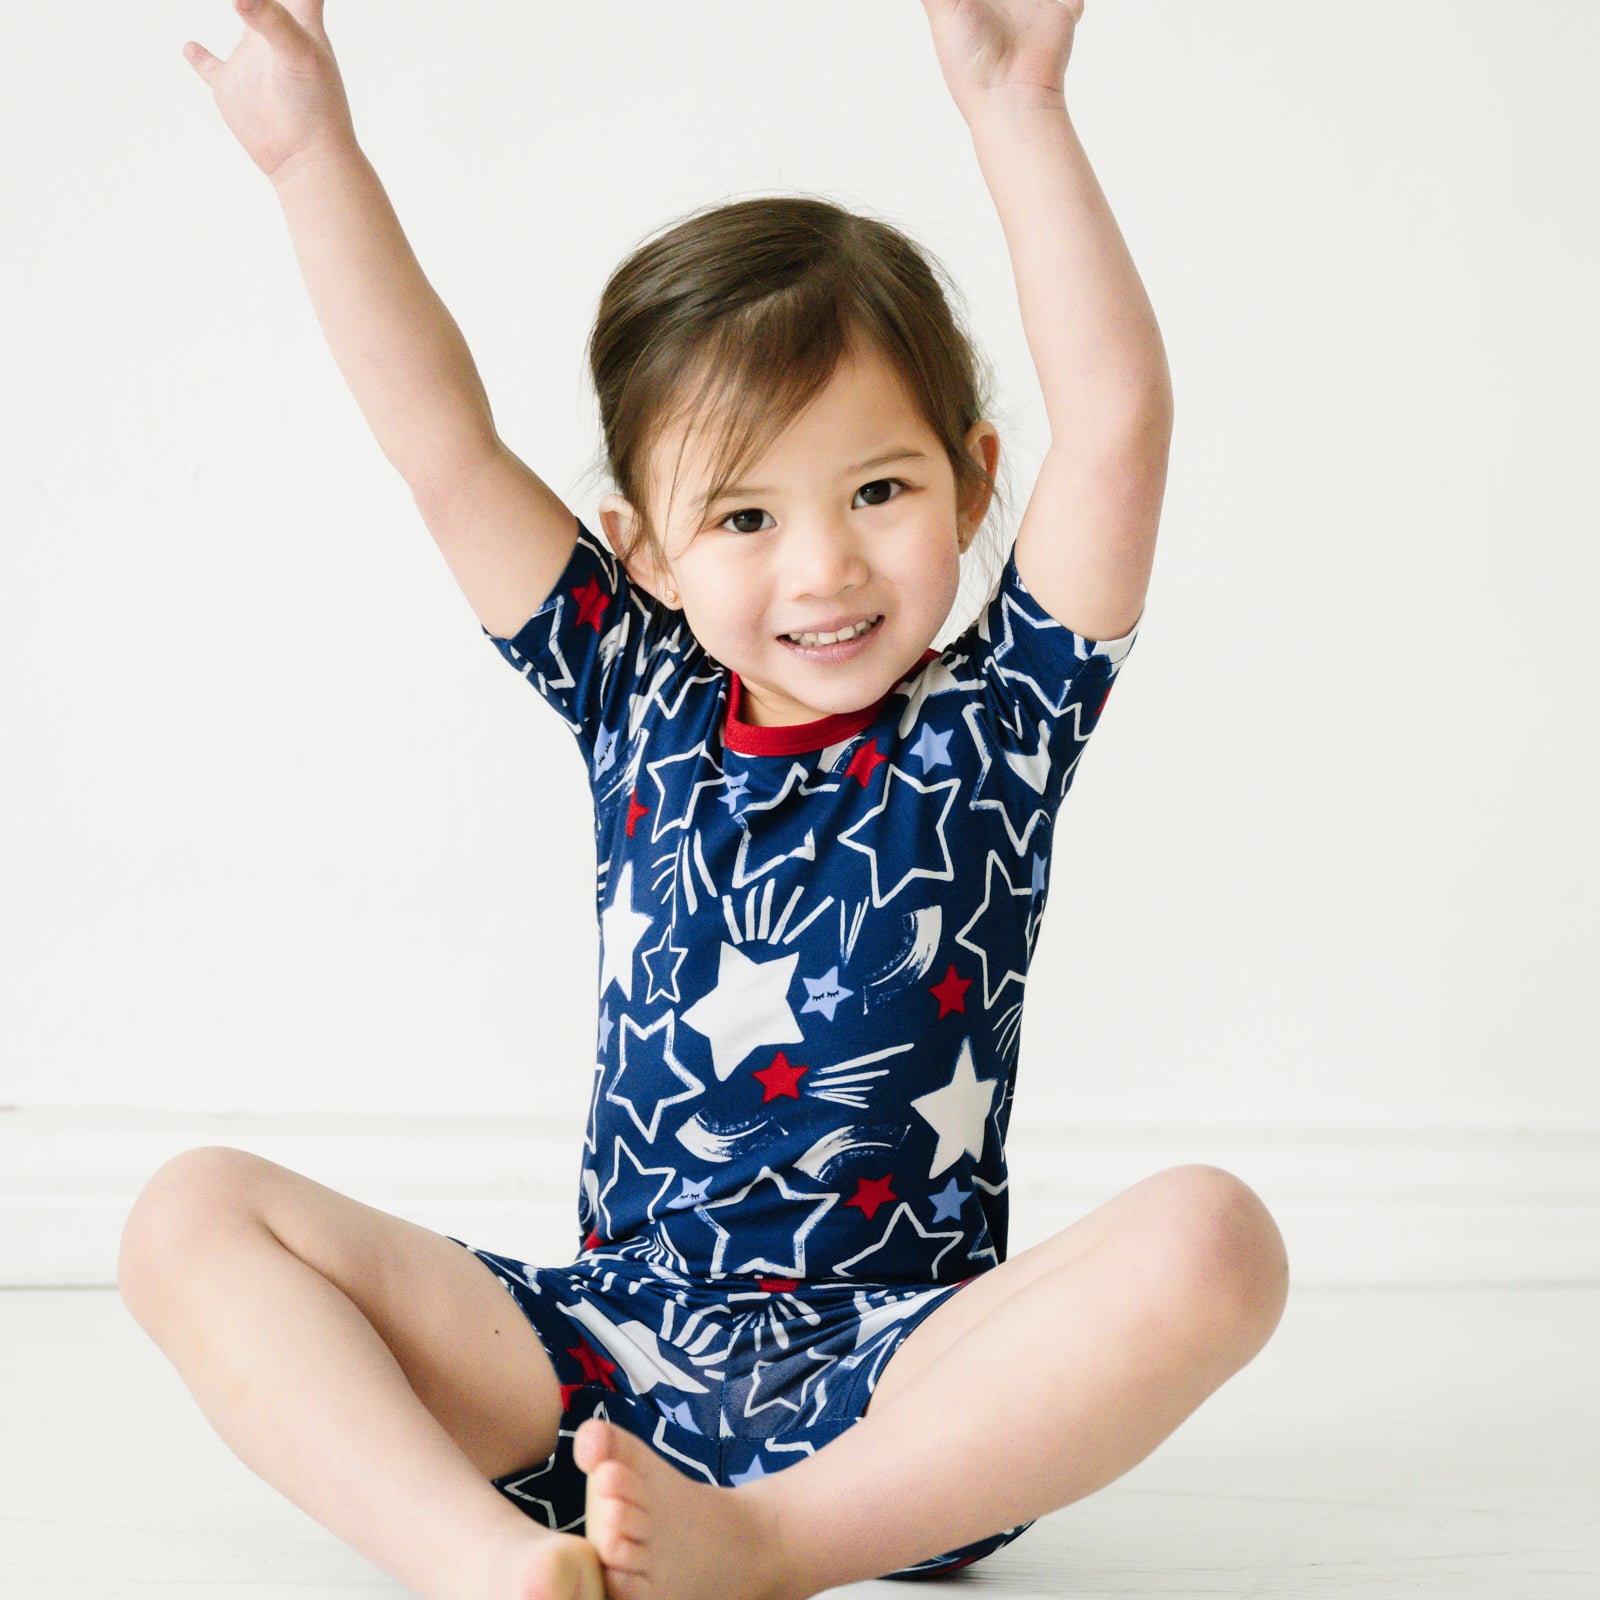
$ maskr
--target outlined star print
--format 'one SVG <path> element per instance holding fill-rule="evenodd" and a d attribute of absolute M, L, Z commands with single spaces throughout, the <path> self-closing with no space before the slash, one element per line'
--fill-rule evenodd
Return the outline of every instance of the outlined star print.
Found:
<path fill-rule="evenodd" d="M 646 1167 L 621 1134 L 613 1134 L 611 1141 L 612 1157 L 612 1174 L 593 1202 L 601 1217 L 603 1226 L 595 1230 L 600 1243 L 618 1236 L 606 1199 L 615 1190 L 620 1190 L 629 1215 L 642 1206 L 644 1215 L 652 1215 L 657 1204 L 663 1200 L 676 1175 L 672 1165 Z M 653 1188 L 644 1180 L 658 1176 L 662 1181 Z"/>
<path fill-rule="evenodd" d="M 605 1100 L 624 1109 L 647 1142 L 654 1144 L 664 1109 L 704 1095 L 706 1086 L 679 1062 L 672 1051 L 676 1017 L 669 1009 L 647 1027 L 642 1027 L 627 1015 L 622 1016 L 619 1040 L 619 1064 Z M 680 1093 L 668 1094 L 665 1089 L 685 1085 Z M 640 1114 L 640 1107 L 648 1108 L 648 1123 Z"/>
<path fill-rule="evenodd" d="M 1007 983 L 1014 982 L 1021 988 L 1025 985 L 1026 974 L 1009 967 L 997 977 L 991 970 L 990 951 L 1008 949 L 1011 942 L 1006 934 L 1015 919 L 1026 914 L 1027 906 L 1018 907 L 1013 904 L 1017 899 L 1032 904 L 1032 884 L 1020 888 L 1012 882 L 1003 862 L 994 851 L 990 851 L 985 861 L 984 898 L 970 919 L 956 934 L 956 943 L 979 956 L 983 974 L 983 1004 L 991 1008 Z M 994 924 L 992 932 L 979 934 L 975 939 L 967 937 L 985 921 Z"/>
<path fill-rule="evenodd" d="M 689 829 L 700 801 L 709 792 L 721 791 L 725 777 L 703 738 L 693 749 L 644 762 L 644 773 L 657 792 L 651 841 L 656 844 L 668 831 Z"/>
<path fill-rule="evenodd" d="M 687 947 L 678 947 L 671 942 L 673 926 L 669 923 L 660 941 L 647 951 L 642 952 L 641 957 L 650 981 L 645 1000 L 647 1005 L 664 996 L 676 1005 L 681 999 L 676 980 L 678 971 L 689 952 Z"/>
<path fill-rule="evenodd" d="M 687 1227 L 709 1227 L 715 1239 L 708 1256 L 711 1275 L 753 1276 L 763 1272 L 803 1280 L 807 1277 L 806 1254 L 808 1237 L 839 1199 L 833 1191 L 817 1192 L 800 1187 L 792 1172 L 781 1172 L 764 1164 L 757 1175 L 740 1187 L 690 1212 L 677 1212 L 661 1220 L 658 1231 L 674 1237 Z M 733 1223 L 753 1212 L 794 1224 L 786 1236 L 777 1226 L 764 1238 L 750 1238 L 748 1227 L 740 1238 L 718 1220 L 718 1213 L 726 1212 Z M 706 1257 L 703 1241 L 695 1240 L 692 1254 L 697 1260 Z M 775 1189 L 774 1196 L 752 1197 L 760 1186 Z"/>
<path fill-rule="evenodd" d="M 891 764 L 880 801 L 848 829 L 837 836 L 839 842 L 866 855 L 870 863 L 873 905 L 880 909 L 917 877 L 947 882 L 954 877 L 954 867 L 945 835 L 945 826 L 961 784 L 955 776 L 938 784 L 925 785 Z M 897 855 L 913 863 L 885 889 L 880 878 L 880 852 L 877 846 L 857 837 L 885 836 L 884 843 L 893 847 Z M 882 827 L 874 828 L 874 820 L 888 812 L 901 788 L 913 790 Z M 932 804 L 927 797 L 943 794 L 945 800 L 936 817 L 930 815 Z M 922 867 L 917 862 L 942 858 L 943 868 Z M 889 867 L 882 876 L 887 880 L 895 870 Z"/>
<path fill-rule="evenodd" d="M 902 1201 L 895 1208 L 881 1236 L 858 1253 L 834 1264 L 840 1276 L 852 1276 L 857 1268 L 866 1276 L 874 1276 L 871 1265 L 875 1257 L 894 1264 L 896 1276 L 912 1275 L 929 1282 L 937 1278 L 939 1264 L 947 1254 L 959 1247 L 963 1236 L 961 1230 L 938 1232 L 925 1228 L 915 1215 L 909 1202 Z M 880 1271 L 877 1276 L 891 1276 Z"/>
<path fill-rule="evenodd" d="M 975 811 L 989 811 L 997 814 L 1016 853 L 1020 856 L 1026 849 L 1035 829 L 1048 826 L 1049 813 L 1036 794 L 1024 784 L 1008 782 L 1006 775 L 1012 770 L 1005 759 L 995 760 L 993 753 L 994 723 L 977 704 L 963 707 L 962 715 L 979 758 L 980 770 L 970 786 L 968 805 Z"/>

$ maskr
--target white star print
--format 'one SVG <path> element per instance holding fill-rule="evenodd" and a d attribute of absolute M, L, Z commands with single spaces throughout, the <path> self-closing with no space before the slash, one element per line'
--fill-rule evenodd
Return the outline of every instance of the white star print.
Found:
<path fill-rule="evenodd" d="M 725 1081 L 751 1051 L 765 1044 L 800 1042 L 805 1036 L 785 997 L 800 956 L 798 952 L 766 962 L 753 961 L 734 945 L 721 943 L 717 985 L 682 1014 L 681 1021 L 709 1038 L 717 1080 Z"/>
<path fill-rule="evenodd" d="M 980 1159 L 984 1148 L 985 1124 L 998 1085 L 993 1081 L 980 1080 L 976 1077 L 970 1039 L 964 1039 L 950 1082 L 938 1090 L 912 1099 L 911 1104 L 934 1129 L 938 1137 L 929 1172 L 930 1180 L 956 1162 L 964 1153 Z"/>
<path fill-rule="evenodd" d="M 632 998 L 634 952 L 645 933 L 653 924 L 654 919 L 633 909 L 631 898 L 633 862 L 629 859 L 616 881 L 616 889 L 611 903 L 601 915 L 601 928 L 604 959 L 600 983 L 602 995 L 612 978 L 616 979 L 626 999 Z"/>

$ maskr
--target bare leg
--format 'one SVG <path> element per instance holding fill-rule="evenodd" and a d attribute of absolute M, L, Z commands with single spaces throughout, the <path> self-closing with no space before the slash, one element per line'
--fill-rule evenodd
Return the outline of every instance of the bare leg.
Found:
<path fill-rule="evenodd" d="M 1221 1271 L 1204 1240 L 1189 1265 L 1116 1236 L 1016 1290 L 892 1398 L 817 1454 L 735 1490 L 695 1484 L 621 1429 L 587 1422 L 576 1439 L 578 1465 L 590 1473 L 588 1533 L 601 1555 L 612 1600 L 799 1600 L 825 1589 L 887 1574 L 1070 1504 L 1128 1472 L 1260 1349 L 1280 1318 L 1288 1281 L 1276 1246 L 1263 1234 L 1258 1264 L 1242 1276 Z"/>
<path fill-rule="evenodd" d="M 293 1190 L 371 1229 L 375 1217 L 399 1230 L 414 1228 L 280 1169 L 239 1152 L 191 1152 L 187 1179 L 156 1176 L 125 1231 L 119 1281 L 130 1310 L 171 1359 L 211 1425 L 243 1462 L 325 1526 L 429 1600 L 602 1600 L 599 1566 L 585 1540 L 541 1528 L 508 1503 L 418 1397 L 391 1349 L 351 1298 L 284 1244 L 251 1205 L 265 1203 L 259 1180 L 269 1168 L 280 1210 Z M 513 1332 L 515 1306 L 475 1259 L 448 1240 L 435 1256 L 434 1293 L 448 1294 L 453 1270 L 480 1275 L 503 1302 L 485 1301 L 503 1325 L 482 1328 L 488 1342 Z M 505 1473 L 528 1460 L 500 1465 Z"/>

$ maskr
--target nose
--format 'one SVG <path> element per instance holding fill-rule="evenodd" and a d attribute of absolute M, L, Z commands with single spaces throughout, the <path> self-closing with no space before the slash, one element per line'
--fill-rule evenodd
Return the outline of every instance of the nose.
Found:
<path fill-rule="evenodd" d="M 797 597 L 825 600 L 864 584 L 870 575 L 870 568 L 856 535 L 845 521 L 836 518 L 818 517 L 791 524 L 785 552 L 790 584 Z"/>

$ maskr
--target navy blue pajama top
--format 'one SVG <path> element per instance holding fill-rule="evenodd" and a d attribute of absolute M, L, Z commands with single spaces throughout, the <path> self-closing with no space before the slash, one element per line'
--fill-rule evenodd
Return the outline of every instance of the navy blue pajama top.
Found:
<path fill-rule="evenodd" d="M 682 616 L 631 582 L 612 549 L 579 521 L 577 545 L 551 594 L 513 638 L 487 637 L 572 729 L 586 762 L 594 802 L 600 943 L 597 1061 L 581 1166 L 578 1221 L 582 1249 L 612 1248 L 699 1279 L 957 1283 L 1006 1259 L 1008 1204 L 1005 1150 L 1025 982 L 1046 895 L 1055 817 L 1135 635 L 1094 643 L 1052 619 L 1024 587 L 1012 554 L 978 619 L 870 707 L 789 727 L 758 727 L 740 719 L 740 679 L 704 651 Z"/>

